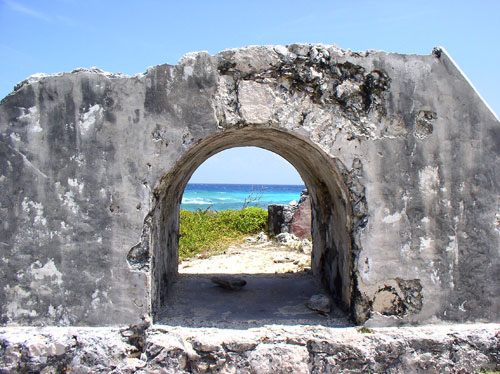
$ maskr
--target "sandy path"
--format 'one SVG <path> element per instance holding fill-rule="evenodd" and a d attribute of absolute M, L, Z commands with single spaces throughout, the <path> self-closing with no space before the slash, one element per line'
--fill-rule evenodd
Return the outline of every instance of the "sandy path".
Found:
<path fill-rule="evenodd" d="M 212 327 L 242 329 L 258 326 L 279 324 L 286 325 L 305 325 L 309 324 L 331 326 L 346 326 L 350 324 L 338 307 L 328 314 L 309 309 L 306 305 L 313 295 L 322 294 L 324 290 L 311 273 L 310 268 L 311 255 L 289 246 L 281 245 L 273 241 L 249 242 L 229 247 L 224 254 L 216 255 L 206 258 L 193 258 L 179 263 L 179 276 L 167 295 L 166 306 L 158 315 L 158 321 L 163 324 L 196 327 Z M 236 291 L 220 287 L 212 281 L 212 277 L 221 274 L 231 274 L 246 281 L 246 285 Z"/>
<path fill-rule="evenodd" d="M 204 259 L 198 258 L 189 259 L 184 261 L 179 264 L 179 273 L 190 274 L 218 273 L 235 274 L 261 274 L 292 273 L 299 272 L 304 270 L 310 268 L 311 255 L 277 243 L 272 241 L 267 241 L 260 243 L 245 243 L 229 247 L 224 254 L 216 255 Z"/>

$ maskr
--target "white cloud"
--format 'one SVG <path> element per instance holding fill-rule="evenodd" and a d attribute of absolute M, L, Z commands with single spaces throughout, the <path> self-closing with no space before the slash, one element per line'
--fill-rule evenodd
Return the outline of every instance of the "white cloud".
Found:
<path fill-rule="evenodd" d="M 9 0 L 3 0 L 6 5 L 12 10 L 32 17 L 37 18 L 44 21 L 49 22 L 51 21 L 50 17 L 49 17 L 42 12 L 27 7 L 23 5 L 13 1 Z"/>
<path fill-rule="evenodd" d="M 68 26 L 75 26 L 76 24 L 75 20 L 71 18 L 57 14 L 49 15 L 43 12 L 26 6 L 15 1 L 9 0 L 2 0 L 4 4 L 8 6 L 11 10 L 46 22 L 54 22 Z"/>

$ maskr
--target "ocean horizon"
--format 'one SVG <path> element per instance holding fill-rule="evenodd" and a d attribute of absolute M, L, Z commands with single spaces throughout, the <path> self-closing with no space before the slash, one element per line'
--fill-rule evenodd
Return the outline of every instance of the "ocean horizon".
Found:
<path fill-rule="evenodd" d="M 182 198 L 181 209 L 195 211 L 199 209 L 204 210 L 209 208 L 216 211 L 232 209 L 242 209 L 247 201 L 247 206 L 259 207 L 265 209 L 271 204 L 287 204 L 294 200 L 298 201 L 302 190 L 306 189 L 306 185 L 260 184 L 227 184 L 205 183 L 189 183 L 186 187 Z"/>

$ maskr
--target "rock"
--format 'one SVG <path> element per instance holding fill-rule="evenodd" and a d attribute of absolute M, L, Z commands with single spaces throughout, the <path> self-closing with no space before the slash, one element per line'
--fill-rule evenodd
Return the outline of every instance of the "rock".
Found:
<path fill-rule="evenodd" d="M 318 295 L 313 295 L 306 304 L 307 307 L 312 310 L 321 312 L 326 313 L 330 313 L 332 309 L 332 301 L 330 297 L 326 295 L 320 294 L 316 294 Z"/>
<path fill-rule="evenodd" d="M 281 244 L 285 244 L 288 245 L 293 244 L 300 241 L 298 239 L 295 235 L 288 233 L 282 233 L 276 236 L 276 241 Z"/>
<path fill-rule="evenodd" d="M 301 241 L 301 245 L 303 253 L 310 254 L 312 253 L 313 246 L 310 240 L 306 239 L 304 239 Z"/>
<path fill-rule="evenodd" d="M 186 346 L 179 337 L 171 334 L 160 333 L 154 332 L 148 337 L 148 341 L 145 350 L 147 360 L 153 364 L 168 369 L 175 371 L 176 370 L 182 370 L 186 367 L 188 360 L 188 350 Z"/>
<path fill-rule="evenodd" d="M 307 347 L 280 343 L 278 344 L 262 344 L 257 346 L 249 355 L 250 373 L 308 373 L 310 372 L 308 364 L 309 353 L 306 348 Z"/>
<path fill-rule="evenodd" d="M 217 352 L 222 350 L 222 344 L 220 340 L 216 337 L 212 335 L 205 335 L 201 334 L 197 336 L 190 339 L 193 349 L 197 352 L 202 353 Z"/>
<path fill-rule="evenodd" d="M 281 244 L 298 251 L 302 251 L 303 253 L 310 254 L 313 247 L 311 242 L 307 239 L 303 239 L 301 240 L 294 235 L 289 233 L 282 233 L 276 236 L 276 241 Z"/>
<path fill-rule="evenodd" d="M 288 205 L 272 204 L 268 206 L 268 230 L 271 235 L 277 235 L 281 233 L 292 233 L 299 238 L 307 238 L 311 236 L 311 207 L 309 194 L 307 190 L 302 190 L 299 202 L 293 200 Z"/>
<path fill-rule="evenodd" d="M 302 239 L 307 238 L 311 236 L 311 206 L 309 194 L 304 194 L 303 190 L 299 204 L 297 205 L 297 209 L 293 215 L 290 225 L 289 232 L 293 234 L 297 237 Z"/>
<path fill-rule="evenodd" d="M 342 373 L 380 372 L 389 373 L 473 373 L 498 370 L 500 341 L 499 324 L 436 325 L 425 327 L 375 328 L 368 334 L 357 328 L 330 328 L 322 326 L 269 326 L 252 329 L 237 330 L 219 329 L 200 329 L 166 326 L 152 326 L 146 332 L 144 350 L 140 358 L 130 357 L 130 346 L 117 328 L 33 327 L 18 327 L 0 328 L 0 372 L 5 374 L 24 373 L 141 373 L 173 373 L 177 374 L 198 373 Z M 48 347 L 65 346 L 64 350 L 55 348 L 41 349 L 42 344 Z"/>
<path fill-rule="evenodd" d="M 120 330 L 122 336 L 127 339 L 127 342 L 131 345 L 136 347 L 138 352 L 142 352 L 145 344 L 146 336 L 146 330 L 150 327 L 151 322 L 148 316 L 143 316 L 143 322 L 138 324 L 129 326 L 128 328 Z"/>
<path fill-rule="evenodd" d="M 273 260 L 274 263 L 282 263 L 293 262 L 293 259 L 292 259 L 288 257 L 283 257 L 279 256 L 281 257 L 275 257 Z"/>
<path fill-rule="evenodd" d="M 268 241 L 268 237 L 264 232 L 260 232 L 257 238 L 257 241 L 260 242 L 264 242 Z"/>
<path fill-rule="evenodd" d="M 245 286 L 247 282 L 244 279 L 235 277 L 228 276 L 222 277 L 224 276 L 218 276 L 216 277 L 212 277 L 211 280 L 214 283 L 225 289 L 236 291 L 240 290 L 241 288 Z"/>
<path fill-rule="evenodd" d="M 297 205 L 284 205 L 283 208 L 283 218 L 284 222 L 282 224 L 282 232 L 289 232 L 289 228 L 294 214 L 298 207 Z"/>
<path fill-rule="evenodd" d="M 225 342 L 224 347 L 225 345 L 226 350 L 234 352 L 241 352 L 252 351 L 258 344 L 258 342 L 256 341 L 247 340 L 243 339 L 234 339 L 236 340 L 232 341 Z"/>
<path fill-rule="evenodd" d="M 281 228 L 283 221 L 283 205 L 277 204 L 269 204 L 268 207 L 268 231 L 269 235 L 277 235 L 281 233 Z"/>

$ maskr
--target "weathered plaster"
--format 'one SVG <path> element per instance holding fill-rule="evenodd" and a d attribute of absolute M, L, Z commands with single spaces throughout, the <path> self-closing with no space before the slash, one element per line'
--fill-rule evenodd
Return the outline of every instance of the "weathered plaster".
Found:
<path fill-rule="evenodd" d="M 427 56 L 403 55 L 378 51 L 353 52 L 326 45 L 295 44 L 288 46 L 257 46 L 224 51 L 214 56 L 203 52 L 186 54 L 176 66 L 158 65 L 131 77 L 91 69 L 53 75 L 35 75 L 20 83 L 0 104 L 0 275 L 4 281 L 0 288 L 1 322 L 7 324 L 109 325 L 138 322 L 143 314 L 155 313 L 164 303 L 164 295 L 177 272 L 178 209 L 185 185 L 196 168 L 214 153 L 236 146 L 256 145 L 278 153 L 295 166 L 311 192 L 313 219 L 313 271 L 358 322 L 387 325 L 433 321 L 498 321 L 500 317 L 499 184 L 500 122 L 443 48 Z"/>

